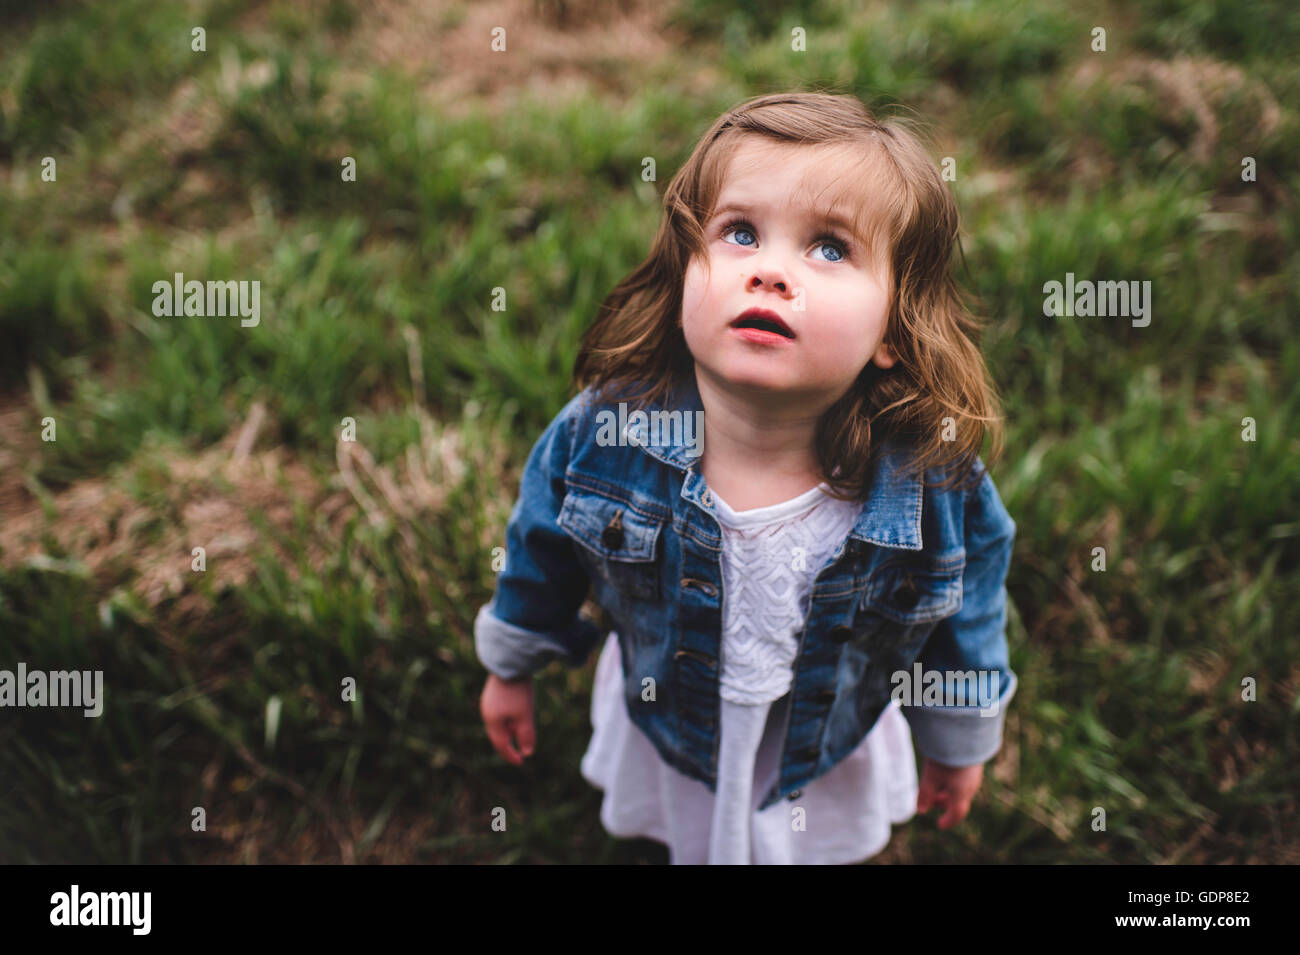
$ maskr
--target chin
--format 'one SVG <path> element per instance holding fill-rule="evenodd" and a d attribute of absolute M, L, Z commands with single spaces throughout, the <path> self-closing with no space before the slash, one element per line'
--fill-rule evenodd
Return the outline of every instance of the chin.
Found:
<path fill-rule="evenodd" d="M 798 390 L 800 383 L 786 375 L 767 373 L 761 370 L 732 368 L 727 370 L 719 376 L 731 387 L 753 389 L 765 392 L 781 392 Z"/>

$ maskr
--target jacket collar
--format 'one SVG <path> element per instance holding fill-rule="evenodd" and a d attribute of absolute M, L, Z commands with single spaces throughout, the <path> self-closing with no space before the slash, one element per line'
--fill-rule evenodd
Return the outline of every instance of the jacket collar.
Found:
<path fill-rule="evenodd" d="M 923 485 L 921 475 L 904 476 L 901 471 L 906 461 L 907 448 L 894 439 L 885 443 L 872 485 L 861 513 L 849 536 L 860 541 L 893 548 L 920 551 L 923 547 L 921 528 Z M 646 406 L 649 412 L 675 410 L 690 414 L 695 422 L 694 412 L 703 410 L 695 375 L 691 373 L 673 387 L 664 402 L 651 402 Z M 677 439 L 673 429 L 665 429 L 668 443 L 650 444 L 644 441 L 636 445 L 647 454 L 682 471 L 694 468 L 699 459 L 688 453 L 688 447 Z"/>

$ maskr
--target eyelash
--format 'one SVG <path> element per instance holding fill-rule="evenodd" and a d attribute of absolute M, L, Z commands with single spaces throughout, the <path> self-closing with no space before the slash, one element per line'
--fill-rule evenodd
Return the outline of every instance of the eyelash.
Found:
<path fill-rule="evenodd" d="M 854 258 L 855 249 L 852 243 L 833 232 L 825 232 L 815 237 L 814 241 L 820 244 L 827 242 L 840 246 L 844 252 L 841 261 L 848 261 Z M 719 237 L 725 236 L 733 229 L 743 226 L 749 231 L 757 233 L 750 221 L 740 216 L 735 216 L 726 221 L 720 228 Z"/>

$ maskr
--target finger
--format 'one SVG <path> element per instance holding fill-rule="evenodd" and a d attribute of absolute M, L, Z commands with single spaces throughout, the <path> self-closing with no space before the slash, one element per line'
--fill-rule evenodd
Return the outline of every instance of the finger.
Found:
<path fill-rule="evenodd" d="M 917 810 L 918 814 L 928 812 L 934 805 L 939 795 L 939 791 L 931 777 L 924 776 L 919 783 Z"/>
<path fill-rule="evenodd" d="M 495 750 L 505 759 L 515 765 L 522 764 L 522 758 L 515 750 L 510 739 L 508 723 L 502 720 L 496 720 L 487 724 L 487 730 L 489 738 Z"/>
<path fill-rule="evenodd" d="M 939 821 L 939 828 L 946 829 L 956 825 L 964 819 L 968 813 L 970 804 L 969 800 L 965 801 L 955 801 L 949 808 Z"/>
<path fill-rule="evenodd" d="M 518 721 L 515 725 L 514 736 L 519 749 L 525 757 L 533 754 L 535 743 L 535 730 L 531 718 Z"/>

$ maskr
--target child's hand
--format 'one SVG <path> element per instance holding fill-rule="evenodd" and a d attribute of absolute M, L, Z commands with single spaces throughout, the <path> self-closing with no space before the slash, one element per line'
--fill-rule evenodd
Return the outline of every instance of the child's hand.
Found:
<path fill-rule="evenodd" d="M 972 800 L 982 781 L 983 764 L 964 767 L 951 767 L 936 762 L 926 757 L 919 785 L 917 810 L 918 815 L 927 812 L 936 804 L 947 808 L 938 823 L 939 829 L 947 829 L 963 820 L 967 815 Z"/>
<path fill-rule="evenodd" d="M 531 676 L 518 680 L 507 681 L 489 673 L 480 701 L 480 710 L 488 736 L 494 747 L 507 761 L 515 765 L 521 765 L 524 758 L 532 754 L 535 741 L 533 718 L 533 680 Z"/>

